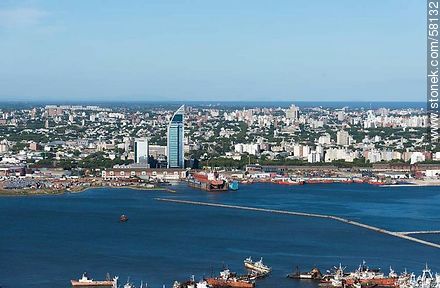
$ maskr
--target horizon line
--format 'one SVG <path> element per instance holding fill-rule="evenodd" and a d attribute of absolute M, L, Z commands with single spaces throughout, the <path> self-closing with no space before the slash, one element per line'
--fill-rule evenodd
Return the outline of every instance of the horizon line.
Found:
<path fill-rule="evenodd" d="M 338 102 L 365 103 L 421 103 L 427 101 L 421 100 L 373 100 L 369 101 L 363 100 L 115 100 L 58 100 L 19 100 L 0 100 L 0 103 L 128 103 L 171 103 L 169 102 L 178 103 L 205 102 L 220 103 L 277 103 L 284 102 L 282 103 L 313 102 L 331 103 Z"/>

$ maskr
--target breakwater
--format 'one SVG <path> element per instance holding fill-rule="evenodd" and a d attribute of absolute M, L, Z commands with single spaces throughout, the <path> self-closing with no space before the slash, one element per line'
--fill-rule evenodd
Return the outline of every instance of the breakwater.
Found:
<path fill-rule="evenodd" d="M 253 211 L 269 213 L 281 214 L 295 216 L 309 217 L 329 219 L 356 226 L 380 233 L 411 241 L 428 246 L 440 249 L 440 244 L 435 243 L 412 237 L 407 235 L 416 233 L 409 233 L 395 232 L 374 226 L 336 216 L 323 214 L 310 213 L 293 211 L 279 210 L 245 206 L 223 204 L 219 203 L 215 203 L 196 201 L 174 199 L 162 198 L 155 198 L 159 201 L 168 202 L 191 205 L 216 207 L 220 208 L 235 209 Z"/>

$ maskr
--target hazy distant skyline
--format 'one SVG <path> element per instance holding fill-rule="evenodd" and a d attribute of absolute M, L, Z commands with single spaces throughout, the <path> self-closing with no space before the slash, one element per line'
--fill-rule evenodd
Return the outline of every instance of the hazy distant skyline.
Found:
<path fill-rule="evenodd" d="M 34 100 L 53 101 L 62 100 L 89 101 L 228 100 L 341 101 L 349 100 L 374 101 L 424 101 L 426 97 L 425 76 L 426 65 L 425 2 L 415 0 L 337 1 L 231 1 L 114 1 L 65 1 L 47 0 L 9 1 L 0 1 L 0 100 Z"/>

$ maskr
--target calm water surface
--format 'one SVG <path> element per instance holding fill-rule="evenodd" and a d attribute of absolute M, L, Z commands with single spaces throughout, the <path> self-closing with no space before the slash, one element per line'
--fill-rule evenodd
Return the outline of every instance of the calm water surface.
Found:
<path fill-rule="evenodd" d="M 338 215 L 395 231 L 440 230 L 440 187 L 414 187 L 382 188 L 358 184 L 307 185 L 287 187 L 268 184 L 241 185 L 239 191 L 215 194 L 191 189 L 183 185 L 173 186 L 177 193 L 171 193 L 122 189 L 94 189 L 81 193 L 56 196 L 18 197 L 0 197 L 0 287 L 69 287 L 70 279 L 79 278 L 82 272 L 87 271 L 96 279 L 104 278 L 106 273 L 119 275 L 123 282 L 129 277 L 137 284 L 142 280 L 149 282 L 149 287 L 171 286 L 173 280 L 183 280 L 194 274 L 198 278 L 216 273 L 225 265 L 237 272 L 243 272 L 242 262 L 245 257 L 262 258 L 273 268 L 273 275 L 257 283 L 257 287 L 317 287 L 314 283 L 288 280 L 284 276 L 297 266 L 306 270 L 316 265 L 324 271 L 341 262 L 352 270 L 364 259 L 372 266 L 380 266 L 386 271 L 390 265 L 397 270 L 407 269 L 419 272 L 427 261 L 434 271 L 440 272 L 440 250 L 367 230 L 328 220 L 210 207 L 186 205 L 156 201 L 157 197 L 204 201 L 268 208 Z M 440 235 L 424 235 L 418 237 L 440 244 Z M 127 214 L 130 220 L 124 224 L 118 222 L 120 214 Z"/>

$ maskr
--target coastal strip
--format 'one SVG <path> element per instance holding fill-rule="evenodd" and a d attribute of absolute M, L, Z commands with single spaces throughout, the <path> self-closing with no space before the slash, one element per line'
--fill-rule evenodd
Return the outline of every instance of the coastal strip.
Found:
<path fill-rule="evenodd" d="M 330 219 L 344 223 L 360 227 L 377 232 L 385 234 L 399 238 L 404 239 L 428 246 L 440 249 L 440 244 L 438 244 L 409 236 L 401 232 L 395 232 L 384 229 L 370 225 L 364 224 L 359 222 L 336 216 L 331 215 L 310 213 L 291 211 L 279 210 L 262 208 L 243 206 L 214 203 L 195 201 L 174 199 L 160 198 L 155 198 L 155 200 L 159 201 L 176 203 L 183 204 L 216 207 L 223 208 L 244 210 L 261 212 L 281 214 L 287 215 L 307 217 Z"/>
<path fill-rule="evenodd" d="M 122 188 L 135 190 L 152 191 L 160 191 L 170 193 L 176 193 L 176 191 L 170 188 L 164 187 L 156 187 L 136 186 L 132 185 L 122 186 L 102 185 L 104 186 L 80 186 L 72 188 L 54 189 L 0 189 L 0 197 L 4 197 L 37 196 L 42 196 L 46 195 L 55 196 L 61 195 L 69 193 L 80 193 L 84 192 L 88 190 L 108 188 L 113 189 L 118 189 Z"/>

